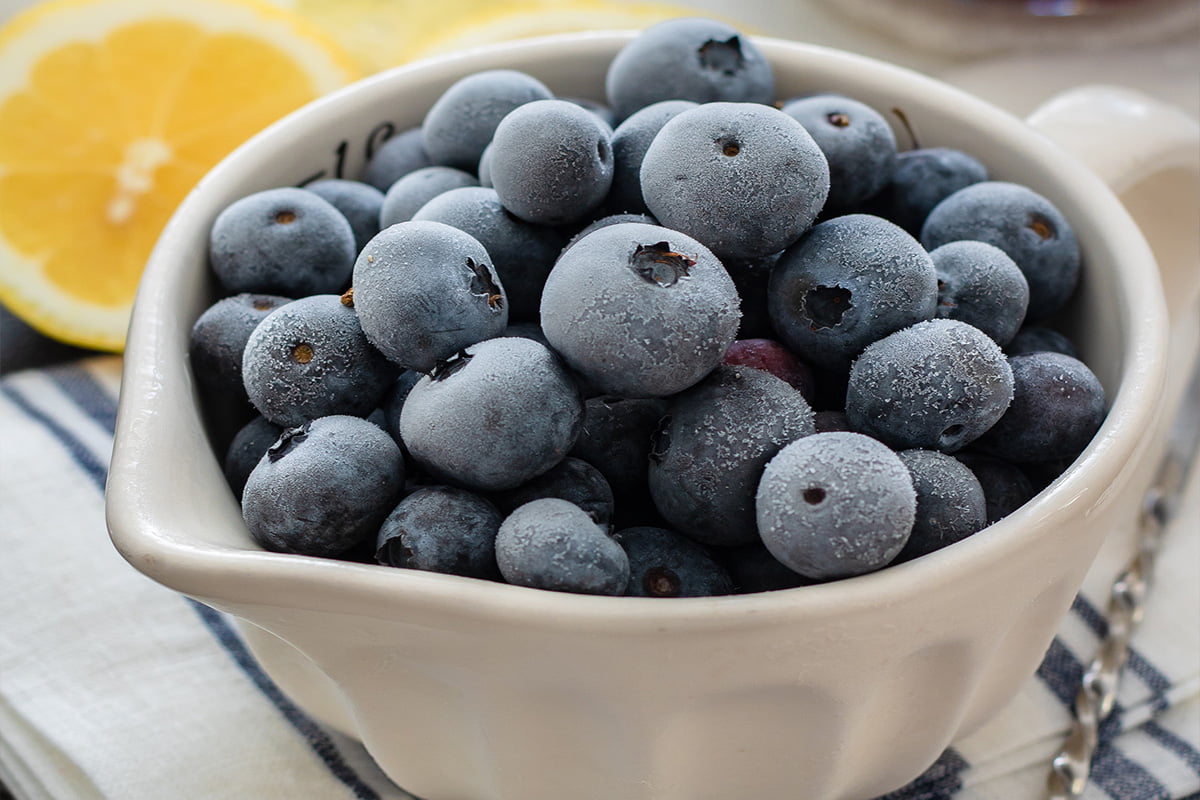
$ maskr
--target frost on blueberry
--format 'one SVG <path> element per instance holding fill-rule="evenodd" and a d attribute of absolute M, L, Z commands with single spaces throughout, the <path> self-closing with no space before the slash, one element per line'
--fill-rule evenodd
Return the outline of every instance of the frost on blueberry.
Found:
<path fill-rule="evenodd" d="M 560 498 L 542 498 L 526 503 L 515 510 L 502 522 L 495 542 L 497 562 L 505 581 L 514 584 L 566 592 L 613 595 L 624 594 L 630 575 L 629 559 L 621 546 L 576 505 Z"/>

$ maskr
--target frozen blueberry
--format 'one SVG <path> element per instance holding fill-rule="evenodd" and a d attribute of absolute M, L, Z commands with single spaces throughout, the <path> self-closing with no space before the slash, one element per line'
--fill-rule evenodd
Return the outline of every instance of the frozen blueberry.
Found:
<path fill-rule="evenodd" d="M 380 211 L 385 197 L 382 191 L 367 183 L 357 181 L 337 179 L 326 179 L 307 184 L 304 188 L 320 196 L 340 211 L 350 224 L 354 234 L 356 254 L 380 230 Z"/>
<path fill-rule="evenodd" d="M 683 111 L 697 107 L 696 103 L 684 100 L 665 100 L 650 105 L 637 111 L 624 120 L 613 132 L 612 145 L 614 160 L 614 171 L 612 185 L 607 202 L 608 207 L 626 213 L 638 213 L 647 211 L 641 190 L 640 173 L 643 158 L 653 139 L 666 122 Z"/>
<path fill-rule="evenodd" d="M 740 545 L 756 540 L 754 494 L 765 465 L 784 445 L 815 432 L 812 410 L 799 392 L 773 375 L 758 369 L 721 365 L 699 383 L 674 398 L 652 440 L 648 478 L 651 495 L 658 510 L 674 529 L 707 545 Z"/>
<path fill-rule="evenodd" d="M 896 563 L 911 560 L 959 541 L 982 529 L 987 523 L 986 503 L 983 489 L 973 472 L 966 466 L 955 458 L 936 451 L 917 449 L 903 450 L 897 454 L 910 473 L 916 494 L 916 517 L 911 535 L 896 559 Z"/>
<path fill-rule="evenodd" d="M 834 218 L 819 224 L 781 256 L 770 277 L 768 289 L 768 312 L 780 339 L 804 361 L 832 371 L 842 371 L 869 344 L 907 326 L 933 318 L 936 314 L 937 278 L 932 259 L 914 238 L 892 223 L 873 215 L 853 214 Z"/>
<path fill-rule="evenodd" d="M 422 126 L 424 147 L 432 163 L 467 170 L 476 170 L 483 151 L 491 140 L 498 124 L 512 110 L 526 103 L 553 98 L 552 93 L 542 82 L 525 73 L 512 70 L 486 70 L 466 76 L 447 89 L 427 112 Z"/>
<path fill-rule="evenodd" d="M 739 594 L 786 589 L 810 584 L 815 582 L 805 578 L 780 562 L 759 540 L 746 545 L 721 549 L 720 555 L 733 582 L 734 591 Z"/>
<path fill-rule="evenodd" d="M 454 487 L 437 486 L 419 489 L 403 498 L 384 520 L 376 536 L 376 560 L 383 565 L 493 580 L 500 579 L 495 557 L 495 539 L 502 520 L 501 514 L 490 502 L 474 493 Z"/>
<path fill-rule="evenodd" d="M 700 103 L 723 101 L 770 103 L 774 100 L 774 77 L 770 64 L 752 42 L 732 27 L 714 20 L 698 18 L 676 18 L 648 27 L 618 52 L 608 68 L 605 84 L 608 101 L 617 119 L 622 121 L 639 109 L 659 101 L 680 99 Z"/>
<path fill-rule="evenodd" d="M 375 409 L 395 377 L 397 370 L 366 340 L 358 316 L 346 298 L 335 295 L 313 295 L 285 304 L 270 314 L 255 328 L 246 345 L 242 369 L 244 385 L 250 401 L 263 416 L 278 425 L 294 426 L 315 418 L 335 414 L 365 416 Z"/>
<path fill-rule="evenodd" d="M 819 147 L 800 123 L 773 107 L 755 103 L 707 103 L 679 113 L 665 123 L 644 154 L 640 176 L 644 204 L 662 225 L 696 238 L 721 258 L 750 259 L 769 255 L 788 247 L 810 227 L 825 202 L 830 186 L 828 164 Z"/>
<path fill-rule="evenodd" d="M 491 145 L 490 140 L 480 157 L 476 171 L 481 187 L 494 188 L 491 179 Z"/>
<path fill-rule="evenodd" d="M 651 438 L 667 408 L 666 401 L 658 398 L 626 399 L 610 396 L 588 398 L 585 404 L 584 417 L 579 436 L 570 454 L 589 463 L 602 473 L 610 485 L 615 497 L 620 498 L 621 503 L 639 503 L 648 499 L 647 476 Z M 618 505 L 618 511 L 624 510 Z"/>
<path fill-rule="evenodd" d="M 508 322 L 508 306 L 505 290 L 485 248 L 468 233 L 435 221 L 409 221 L 384 228 L 361 252 L 354 268 L 354 300 L 366 338 L 390 360 L 403 367 L 429 373 L 437 362 L 474 343 L 499 335 Z"/>
<path fill-rule="evenodd" d="M 827 213 L 851 208 L 877 194 L 892 176 L 896 160 L 897 144 L 891 128 L 881 114 L 874 109 L 854 99 L 835 94 L 819 94 L 793 100 L 783 105 L 781 110 L 802 124 L 823 152 L 829 165 L 830 186 L 826 209 Z"/>
<path fill-rule="evenodd" d="M 1106 413 L 1104 389 L 1092 371 L 1082 361 L 1059 353 L 1037 352 L 1009 357 L 1014 386 L 1012 403 L 1002 417 L 974 444 L 980 451 L 1016 463 L 1049 461 L 1074 458 L 1087 446 L 1103 422 Z"/>
<path fill-rule="evenodd" d="M 553 497 L 568 500 L 583 510 L 599 525 L 608 526 L 612 521 L 614 502 L 613 492 L 603 474 L 595 467 L 583 460 L 568 456 L 546 472 L 513 489 L 498 493 L 494 499 L 501 510 L 509 513 L 516 508 L 535 499 Z"/>
<path fill-rule="evenodd" d="M 445 192 L 464 187 L 474 187 L 480 184 L 473 174 L 459 169 L 443 166 L 430 166 L 412 172 L 401 178 L 388 189 L 380 208 L 378 224 L 383 229 L 400 222 L 409 221 L 426 203 Z"/>
<path fill-rule="evenodd" d="M 1036 352 L 1057 352 L 1075 358 L 1079 358 L 1078 350 L 1072 341 L 1059 331 L 1047 327 L 1036 325 L 1026 325 L 1021 328 L 1006 346 L 1005 350 L 1010 356 Z"/>
<path fill-rule="evenodd" d="M 1037 321 L 1061 309 L 1072 294 L 1078 282 L 1080 270 L 1080 251 L 1074 232 L 1059 210 L 1045 197 L 1024 186 L 1005 182 L 987 181 L 970 185 L 947 197 L 931 211 L 922 228 L 921 241 L 930 251 L 950 241 L 969 239 L 983 241 L 998 247 L 1011 257 L 1027 278 L 1030 296 L 1027 317 L 1032 321 Z"/>
<path fill-rule="evenodd" d="M 553 348 L 602 393 L 628 397 L 669 396 L 695 383 L 718 364 L 735 334 L 739 316 L 735 286 L 719 261 L 707 248 L 688 236 L 661 227 L 624 222 L 595 231 L 562 254 L 545 283 L 541 306 L 542 329 Z"/>
<path fill-rule="evenodd" d="M 541 498 L 519 507 L 502 522 L 495 542 L 497 562 L 505 580 L 513 584 L 551 590 L 590 594 L 623 595 L 630 579 L 629 561 L 622 547 L 576 505 L 558 498 Z"/>
<path fill-rule="evenodd" d="M 301 297 L 313 294 L 342 292 L 348 284 L 356 252 L 354 234 L 349 222 L 334 206 L 316 194 L 297 188 L 276 188 L 255 193 L 237 200 L 222 211 L 214 221 L 209 240 L 209 261 L 222 286 L 231 293 L 249 292 Z"/>
<path fill-rule="evenodd" d="M 279 437 L 284 428 L 271 422 L 260 415 L 256 415 L 235 434 L 227 450 L 223 465 L 223 470 L 228 484 L 236 496 L 240 498 L 249 475 L 257 464 Z"/>
<path fill-rule="evenodd" d="M 738 339 L 731 343 L 724 356 L 723 363 L 730 365 L 740 365 L 763 370 L 770 373 L 783 380 L 802 394 L 807 401 L 812 402 L 815 389 L 813 371 L 809 366 L 798 360 L 792 352 L 775 340 L 762 338 Z"/>
<path fill-rule="evenodd" d="M 405 401 L 409 392 L 418 380 L 422 377 L 422 373 L 415 370 L 408 369 L 402 370 L 385 395 L 380 408 L 382 415 L 383 426 L 403 448 L 399 426 L 400 415 Z"/>
<path fill-rule="evenodd" d="M 254 539 L 268 550 L 317 556 L 336 556 L 374 535 L 389 511 L 395 506 L 404 481 L 403 460 L 398 446 L 385 432 L 363 418 L 337 415 L 317 419 L 286 430 L 251 472 L 242 495 L 243 518 Z"/>
<path fill-rule="evenodd" d="M 956 453 L 954 457 L 969 468 L 979 481 L 984 493 L 987 524 L 991 524 L 1007 516 L 1030 500 L 1036 492 L 1029 478 L 1021 468 L 1007 461 L 975 453 Z"/>
<path fill-rule="evenodd" d="M 506 211 L 494 189 L 480 187 L 469 187 L 450 190 L 430 200 L 414 215 L 413 219 L 445 223 L 468 233 L 480 242 L 490 255 L 509 302 L 510 321 L 515 319 L 536 320 L 543 284 L 564 244 L 564 234 L 557 228 L 530 224 Z"/>
<path fill-rule="evenodd" d="M 281 296 L 244 293 L 219 300 L 203 312 L 191 329 L 189 345 L 189 358 L 192 370 L 202 390 L 210 394 L 236 398 L 248 402 L 242 379 L 242 361 L 246 343 L 254 329 L 268 314 L 291 300 Z"/>
<path fill-rule="evenodd" d="M 756 504 L 758 525 L 764 544 L 778 560 L 810 580 L 848 577 L 877 570 L 892 561 L 907 542 L 915 520 L 916 496 L 908 470 L 892 450 L 873 438 L 855 433 L 834 432 L 811 435 L 787 445 L 767 464 L 758 488 Z"/>
<path fill-rule="evenodd" d="M 413 127 L 393 136 L 380 145 L 366 164 L 361 179 L 384 193 L 398 180 L 413 171 L 433 165 L 424 149 L 422 130 L 418 127 Z"/>
<path fill-rule="evenodd" d="M 945 244 L 929 252 L 938 276 L 938 299 L 937 316 L 966 322 L 985 332 L 1003 347 L 1013 338 L 1022 323 L 1029 300 L 1029 285 L 1016 264 L 1000 249 L 980 241 L 958 241 Z"/>
<path fill-rule="evenodd" d="M 565 457 L 578 436 L 584 406 L 572 378 L 553 352 L 533 340 L 521 338 L 497 338 L 478 343 L 445 362 L 411 388 L 400 415 L 401 437 L 413 458 L 432 473 L 463 485 L 483 490 L 511 489 L 550 469 Z"/>
<path fill-rule="evenodd" d="M 989 179 L 986 167 L 975 158 L 961 151 L 948 148 L 922 148 L 898 153 L 890 180 L 873 201 L 879 208 L 879 214 L 899 225 L 915 237 L 920 236 L 921 229 L 928 214 L 939 202 L 960 189 Z"/>
<path fill-rule="evenodd" d="M 1001 418 L 1013 397 L 1013 372 L 996 342 L 975 327 L 955 320 L 937 319 L 917 324 L 892 334 L 867 347 L 851 368 L 846 399 L 846 413 L 852 428 L 900 449 L 921 448 L 955 452 L 980 436 Z"/>
<path fill-rule="evenodd" d="M 583 220 L 598 208 L 609 192 L 613 175 L 612 131 L 597 117 L 572 102 L 560 100 L 540 100 L 517 107 L 501 120 L 492 139 L 488 170 L 490 180 L 504 207 L 523 220 L 533 223 L 555 225 Z"/>
<path fill-rule="evenodd" d="M 703 546 L 672 530 L 657 527 L 640 526 L 621 530 L 614 536 L 627 553 L 630 570 L 630 578 L 625 594 L 629 596 L 650 597 L 694 597 L 725 595 L 733 593 L 733 585 L 729 573 Z"/>

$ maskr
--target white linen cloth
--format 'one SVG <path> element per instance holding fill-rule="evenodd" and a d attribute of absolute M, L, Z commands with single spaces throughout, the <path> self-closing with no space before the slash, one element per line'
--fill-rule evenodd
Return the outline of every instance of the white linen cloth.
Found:
<path fill-rule="evenodd" d="M 376 768 L 360 745 L 315 723 L 283 696 L 251 659 L 226 617 L 156 584 L 127 565 L 110 544 L 103 519 L 103 489 L 111 448 L 121 359 L 97 357 L 49 368 L 19 372 L 0 379 L 0 780 L 21 800 L 297 800 L 410 798 Z M 1168 533 L 1145 621 L 1135 637 L 1132 658 L 1085 800 L 1180 800 L 1200 793 L 1200 525 L 1200 471 L 1192 475 L 1184 510 Z M 1080 596 L 1058 633 L 1037 676 L 1029 680 L 1013 703 L 982 730 L 955 745 L 917 782 L 888 796 L 888 800 L 1034 800 L 1043 797 L 1047 764 L 1069 726 L 1069 705 L 1083 664 L 1092 658 L 1102 626 L 1102 598 Z"/>

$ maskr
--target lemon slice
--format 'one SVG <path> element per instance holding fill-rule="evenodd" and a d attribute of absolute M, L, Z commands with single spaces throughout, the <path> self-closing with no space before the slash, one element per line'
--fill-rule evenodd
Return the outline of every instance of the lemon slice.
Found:
<path fill-rule="evenodd" d="M 318 24 L 342 45 L 366 72 L 376 71 L 419 58 L 488 43 L 553 33 L 608 29 L 639 29 L 671 17 L 699 15 L 696 9 L 674 4 L 610 0 L 435 0 L 276 0 Z"/>
<path fill-rule="evenodd" d="M 356 77 L 357 67 L 310 22 L 258 0 L 196 0 L 170 4 L 152 0 L 61 0 L 40 5 L 16 17 L 0 31 L 0 301 L 42 333 L 72 344 L 113 351 L 122 350 L 132 301 L 144 263 L 165 222 L 188 190 L 214 163 L 249 136 L 286 113 Z"/>

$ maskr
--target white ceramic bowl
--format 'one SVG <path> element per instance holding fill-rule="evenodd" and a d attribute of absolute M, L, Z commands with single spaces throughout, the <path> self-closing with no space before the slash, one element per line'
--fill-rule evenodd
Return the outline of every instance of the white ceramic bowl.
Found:
<path fill-rule="evenodd" d="M 781 98 L 822 89 L 855 96 L 891 116 L 900 108 L 923 145 L 959 147 L 980 157 L 996 177 L 1024 183 L 1052 199 L 1072 223 L 1084 250 L 1086 275 L 1065 323 L 1106 388 L 1112 408 L 1098 436 L 1070 469 L 1025 507 L 968 540 L 910 563 L 846 581 L 757 595 L 667 600 L 569 595 L 441 575 L 265 552 L 252 543 L 206 437 L 186 356 L 190 324 L 215 297 L 204 254 L 209 225 L 225 204 L 256 190 L 299 182 L 321 170 L 354 176 L 383 130 L 417 125 L 438 94 L 462 75 L 494 66 L 526 70 L 563 95 L 601 98 L 605 65 L 629 35 L 596 33 L 531 40 L 396 69 L 317 101 L 252 139 L 213 170 L 188 197 L 167 227 L 145 272 L 129 340 L 107 504 L 113 542 L 134 566 L 155 580 L 247 622 L 240 628 L 265 669 L 298 704 L 325 722 L 360 739 L 394 781 L 428 800 L 701 800 L 705 798 L 860 800 L 894 789 L 923 772 L 952 741 L 980 726 L 1032 675 L 1107 531 L 1133 525 L 1144 469 L 1139 472 L 1164 371 L 1165 309 L 1150 249 L 1120 203 L 1097 177 L 1018 119 L 928 78 L 846 53 L 774 40 L 758 40 L 775 67 Z"/>

